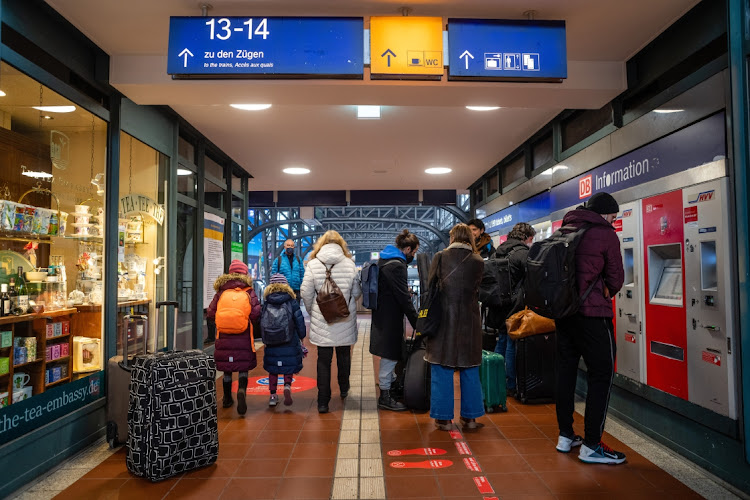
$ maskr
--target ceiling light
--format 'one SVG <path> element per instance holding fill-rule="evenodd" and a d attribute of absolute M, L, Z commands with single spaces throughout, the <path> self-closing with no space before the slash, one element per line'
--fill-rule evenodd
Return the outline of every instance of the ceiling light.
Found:
<path fill-rule="evenodd" d="M 192 175 L 193 173 L 193 172 L 187 169 L 179 168 L 177 170 L 177 175 L 179 176 L 183 176 Z"/>
<path fill-rule="evenodd" d="M 379 119 L 381 116 L 380 106 L 368 105 L 357 105 L 357 118 L 362 119 Z"/>
<path fill-rule="evenodd" d="M 52 120 L 55 119 L 51 116 L 47 115 L 43 115 L 42 118 L 46 120 Z"/>
<path fill-rule="evenodd" d="M 268 109 L 273 105 L 271 104 L 230 104 L 230 106 L 236 109 L 251 111 L 258 111 Z"/>
<path fill-rule="evenodd" d="M 4 91 L 0 90 L 0 97 L 2 97 L 6 96 L 6 93 Z"/>
<path fill-rule="evenodd" d="M 438 175 L 439 174 L 445 174 L 449 173 L 453 170 L 452 169 L 447 167 L 432 167 L 425 170 L 425 173 L 430 174 Z"/>
<path fill-rule="evenodd" d="M 290 167 L 283 169 L 284 174 L 285 173 L 295 175 L 302 175 L 310 173 L 310 170 L 306 168 L 302 167 Z"/>
<path fill-rule="evenodd" d="M 32 108 L 40 111 L 54 113 L 68 113 L 76 111 L 76 106 L 69 105 L 71 106 L 32 106 Z"/>
<path fill-rule="evenodd" d="M 557 165 L 553 167 L 542 172 L 541 175 L 546 175 L 550 176 L 554 174 L 556 171 L 563 170 L 567 170 L 568 168 L 567 166 L 563 165 Z"/>
<path fill-rule="evenodd" d="M 500 109 L 500 107 L 498 106 L 466 106 L 466 110 L 467 109 L 474 111 L 490 111 Z"/>
<path fill-rule="evenodd" d="M 653 111 L 656 113 L 664 114 L 673 113 L 682 112 L 685 110 L 683 109 L 668 109 L 664 108 L 666 109 L 657 109 Z"/>

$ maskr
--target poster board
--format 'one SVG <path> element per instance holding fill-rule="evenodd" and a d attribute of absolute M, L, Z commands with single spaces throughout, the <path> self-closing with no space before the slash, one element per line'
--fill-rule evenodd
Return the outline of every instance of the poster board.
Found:
<path fill-rule="evenodd" d="M 223 242 L 224 234 L 224 226 L 225 222 L 224 218 L 208 213 L 204 212 L 204 259 L 203 274 L 204 292 L 203 301 L 204 307 L 208 307 L 214 296 L 215 292 L 213 285 L 217 278 L 224 273 L 224 246 Z"/>

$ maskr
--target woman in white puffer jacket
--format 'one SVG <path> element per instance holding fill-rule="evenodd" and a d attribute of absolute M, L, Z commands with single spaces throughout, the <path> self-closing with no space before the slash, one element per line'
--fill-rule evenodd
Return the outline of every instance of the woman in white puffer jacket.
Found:
<path fill-rule="evenodd" d="M 334 349 L 336 353 L 340 394 L 342 399 L 346 397 L 350 388 L 349 377 L 351 366 L 351 347 L 357 340 L 356 300 L 362 293 L 356 266 L 344 240 L 338 232 L 330 230 L 317 240 L 310 257 L 301 287 L 300 293 L 306 309 L 310 315 L 310 329 L 309 336 L 310 342 L 318 348 L 317 372 L 318 406 L 319 413 L 328 413 L 331 394 L 331 367 Z M 347 300 L 350 314 L 345 318 L 329 323 L 323 317 L 316 300 L 317 291 L 321 289 L 326 277 L 326 269 L 330 269 L 332 278 Z"/>

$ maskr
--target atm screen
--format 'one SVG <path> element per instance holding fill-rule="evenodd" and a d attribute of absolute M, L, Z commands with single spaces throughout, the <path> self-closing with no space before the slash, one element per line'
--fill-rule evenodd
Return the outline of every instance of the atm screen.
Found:
<path fill-rule="evenodd" d="M 665 267 L 660 278 L 656 291 L 653 298 L 668 301 L 682 301 L 682 271 L 681 267 L 674 266 L 676 267 Z"/>

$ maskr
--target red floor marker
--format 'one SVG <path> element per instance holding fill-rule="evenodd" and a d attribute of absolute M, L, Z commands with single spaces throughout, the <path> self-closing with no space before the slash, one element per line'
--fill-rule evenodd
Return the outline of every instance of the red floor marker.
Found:
<path fill-rule="evenodd" d="M 442 455 L 447 453 L 447 451 L 443 449 L 435 448 L 414 448 L 416 449 L 395 450 L 391 450 L 386 453 L 390 456 L 420 455 L 428 456 L 437 455 Z"/>
<path fill-rule="evenodd" d="M 485 476 L 481 476 L 478 477 L 474 477 L 474 481 L 480 493 L 484 494 L 487 493 L 496 493 Z"/>
<path fill-rule="evenodd" d="M 460 432 L 461 431 L 453 430 L 449 432 L 452 439 L 461 439 L 463 438 Z"/>
<path fill-rule="evenodd" d="M 450 460 L 428 460 L 420 462 L 408 462 L 396 461 L 391 463 L 390 466 L 394 468 L 401 469 L 437 469 L 449 467 L 453 465 L 453 462 Z"/>
<path fill-rule="evenodd" d="M 481 472 L 482 470 L 478 463 L 474 457 L 470 457 L 468 458 L 464 458 L 463 460 L 465 465 L 469 471 L 477 472 Z"/>
<path fill-rule="evenodd" d="M 455 445 L 458 451 L 461 455 L 472 455 L 472 453 L 468 446 L 468 444 L 464 441 L 459 441 L 461 442 L 456 442 Z"/>

